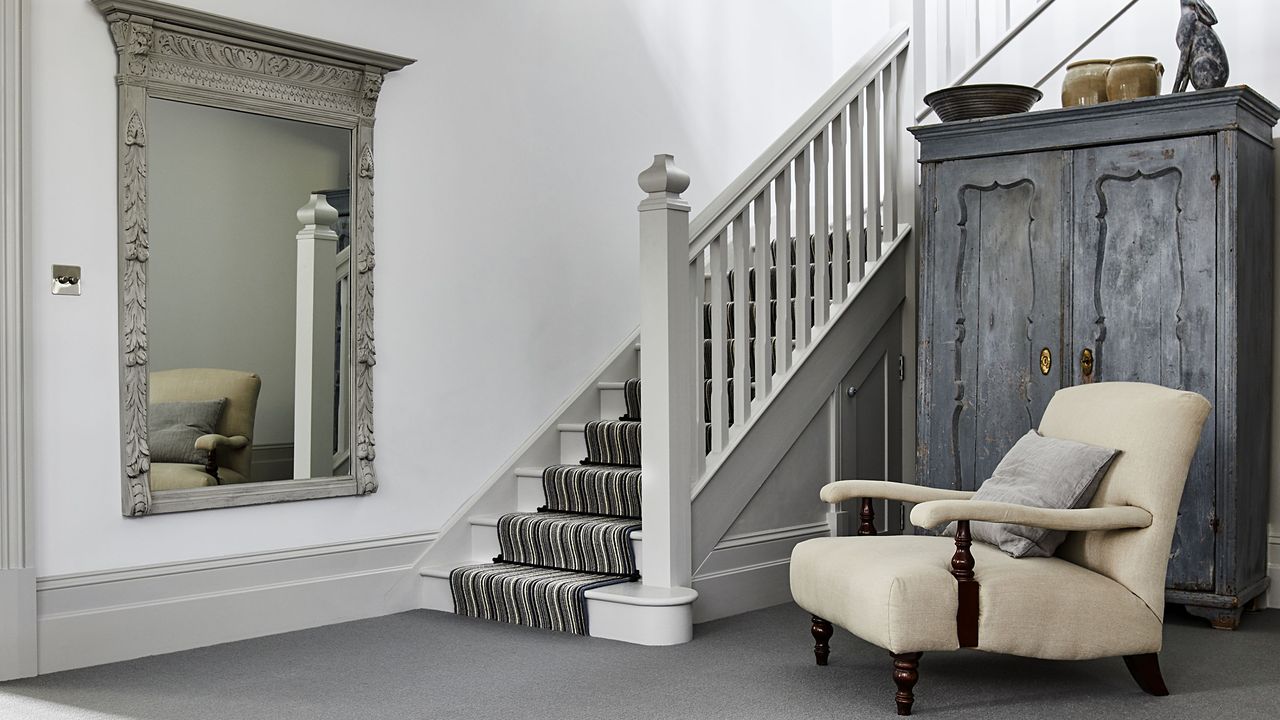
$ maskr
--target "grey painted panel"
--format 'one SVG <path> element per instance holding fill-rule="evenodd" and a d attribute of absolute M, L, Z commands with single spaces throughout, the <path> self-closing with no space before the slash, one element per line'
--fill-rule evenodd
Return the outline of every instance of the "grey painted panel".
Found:
<path fill-rule="evenodd" d="M 928 404 L 920 409 L 920 443 L 927 448 L 919 482 L 936 487 L 974 489 L 985 479 L 1015 440 L 1036 424 L 1059 381 L 1051 363 L 1050 375 L 1040 373 L 1040 352 L 1048 347 L 1052 359 L 1060 358 L 1063 323 L 1062 247 L 1069 234 L 1069 216 L 1059 203 L 1069 164 L 1061 152 L 944 163 L 937 167 L 937 186 L 949 189 L 938 196 L 925 284 L 934 285 L 934 294 L 921 319 L 921 334 L 932 338 L 927 372 L 922 371 L 920 381 Z"/>
<path fill-rule="evenodd" d="M 1088 347 L 1094 354 L 1093 375 L 1085 378 L 1076 363 L 1075 382 L 1140 381 L 1195 391 L 1216 403 L 1216 149 L 1212 135 L 1081 150 L 1075 154 L 1074 314 L 1073 359 Z M 1215 423 L 1212 415 L 1206 425 L 1189 475 L 1173 545 L 1168 581 L 1171 588 L 1210 591 L 1214 589 Z"/>

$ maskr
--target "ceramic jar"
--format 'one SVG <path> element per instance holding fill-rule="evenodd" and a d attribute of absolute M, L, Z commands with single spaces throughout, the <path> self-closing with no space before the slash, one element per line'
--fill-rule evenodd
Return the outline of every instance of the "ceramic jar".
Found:
<path fill-rule="evenodd" d="M 1065 77 L 1062 88 L 1062 107 L 1070 107 L 1097 104 L 1108 100 L 1107 87 L 1111 61 L 1103 59 L 1075 61 L 1067 65 Z"/>
<path fill-rule="evenodd" d="M 1159 95 L 1164 68 L 1153 56 L 1132 56 L 1112 60 L 1107 76 L 1106 85 L 1107 98 L 1113 101 L 1139 98 Z"/>

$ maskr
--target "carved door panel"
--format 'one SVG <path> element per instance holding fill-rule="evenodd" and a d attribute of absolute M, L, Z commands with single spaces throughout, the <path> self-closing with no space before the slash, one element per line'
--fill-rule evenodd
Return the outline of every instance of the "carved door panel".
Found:
<path fill-rule="evenodd" d="M 1204 136 L 1081 150 L 1075 153 L 1076 212 L 1073 257 L 1073 382 L 1140 381 L 1195 391 L 1214 401 L 1216 377 L 1216 157 L 1214 137 Z M 1214 415 L 1210 414 L 1193 461 L 1180 512 L 1169 568 L 1169 587 L 1191 590 L 1213 590 L 1215 471 Z M 1091 353 L 1092 368 L 1080 362 L 1084 352 Z"/>
<path fill-rule="evenodd" d="M 973 489 L 982 483 L 1017 439 L 1037 425 L 1049 399 L 1062 383 L 1062 352 L 1069 308 L 1064 290 L 1065 256 L 1069 239 L 1070 162 L 1067 152 L 1042 153 L 941 163 L 937 166 L 935 187 L 940 188 L 922 261 L 930 292 L 922 301 L 921 337 L 931 338 L 921 352 L 922 403 L 919 417 L 921 482 L 938 487 Z"/>

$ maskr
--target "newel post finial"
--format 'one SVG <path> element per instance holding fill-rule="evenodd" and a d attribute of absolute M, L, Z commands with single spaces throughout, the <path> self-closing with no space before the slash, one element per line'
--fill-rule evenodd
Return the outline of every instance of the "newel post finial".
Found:
<path fill-rule="evenodd" d="M 690 176 L 674 164 L 674 157 L 670 154 L 655 154 L 652 165 L 640 173 L 638 177 L 639 186 L 649 195 L 649 199 L 668 199 L 682 201 L 679 195 L 688 188 L 690 183 Z"/>

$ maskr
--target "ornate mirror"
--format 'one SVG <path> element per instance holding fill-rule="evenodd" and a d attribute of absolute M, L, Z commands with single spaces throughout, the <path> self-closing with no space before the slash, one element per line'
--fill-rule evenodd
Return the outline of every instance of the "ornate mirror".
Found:
<path fill-rule="evenodd" d="M 376 489 L 372 412 L 373 322 L 373 115 L 385 75 L 414 61 L 147 0 L 94 0 L 109 26 L 118 57 L 122 474 L 123 514 L 129 516 L 373 493 Z"/>

